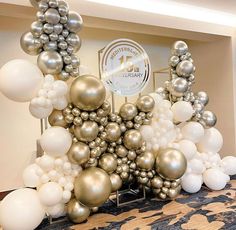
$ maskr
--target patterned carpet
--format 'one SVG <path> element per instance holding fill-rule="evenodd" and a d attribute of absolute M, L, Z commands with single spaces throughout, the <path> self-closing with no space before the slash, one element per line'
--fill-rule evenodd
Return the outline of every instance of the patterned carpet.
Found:
<path fill-rule="evenodd" d="M 90 230 L 94 229 L 131 230 L 177 230 L 181 229 L 188 230 L 215 230 L 219 229 L 232 230 L 236 230 L 236 176 L 224 190 L 213 192 L 204 187 L 198 194 L 189 195 L 183 192 L 175 201 L 160 201 L 154 198 L 147 198 L 146 200 L 131 204 L 118 208 L 111 202 L 109 202 L 99 209 L 98 213 L 92 215 L 85 223 L 78 225 L 74 225 L 66 219 L 61 219 L 59 223 L 48 224 L 48 221 L 45 220 L 37 230 Z"/>

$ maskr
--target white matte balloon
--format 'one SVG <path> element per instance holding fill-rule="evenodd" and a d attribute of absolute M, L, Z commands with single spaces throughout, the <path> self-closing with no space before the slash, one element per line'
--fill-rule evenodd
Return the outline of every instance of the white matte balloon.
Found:
<path fill-rule="evenodd" d="M 224 157 L 221 161 L 221 167 L 224 171 L 224 173 L 231 176 L 231 175 L 235 175 L 236 173 L 236 157 L 231 156 L 228 156 Z"/>
<path fill-rule="evenodd" d="M 207 170 L 206 170 L 203 175 L 203 180 L 206 186 L 213 190 L 220 190 L 224 188 L 229 180 L 229 176 L 223 173 L 220 169 L 216 168 L 212 168 Z"/>
<path fill-rule="evenodd" d="M 44 131 L 43 135 L 41 136 L 40 143 L 43 150 L 48 154 L 54 157 L 62 156 L 62 155 L 66 154 L 71 146 L 72 142 L 72 138 L 70 133 L 65 129 L 61 127 L 53 126 L 55 127 L 51 127 Z"/>
<path fill-rule="evenodd" d="M 47 117 L 51 114 L 53 110 L 53 106 L 51 105 L 48 107 L 43 107 L 35 105 L 34 105 L 31 103 L 30 102 L 29 109 L 29 110 L 32 116 L 36 117 L 34 118 L 42 119 Z"/>
<path fill-rule="evenodd" d="M 48 215 L 49 215 L 53 218 L 58 218 L 64 216 L 65 216 L 66 213 L 65 208 L 65 204 L 61 203 L 59 203 L 55 205 L 50 207 L 46 207 L 46 211 Z"/>
<path fill-rule="evenodd" d="M 181 180 L 181 183 L 182 189 L 189 193 L 194 193 L 198 192 L 201 188 L 203 180 L 202 177 L 202 175 L 190 174 L 186 174 L 188 175 L 183 176 Z"/>
<path fill-rule="evenodd" d="M 206 170 L 205 166 L 201 160 L 199 159 L 193 159 L 189 161 L 188 164 L 188 169 L 189 167 L 191 169 L 191 173 L 196 174 L 201 174 Z"/>
<path fill-rule="evenodd" d="M 192 141 L 188 140 L 182 140 L 178 143 L 179 145 L 179 149 L 185 156 L 187 160 L 188 160 L 192 159 L 197 152 L 197 148 L 195 144 Z"/>
<path fill-rule="evenodd" d="M 40 200 L 43 205 L 48 206 L 52 206 L 56 205 L 62 201 L 63 190 L 61 186 L 58 183 L 54 182 L 48 182 L 40 187 L 38 191 L 39 197 Z"/>
<path fill-rule="evenodd" d="M 0 206 L 0 221 L 1 227 L 5 230 L 31 230 L 36 228 L 40 224 L 43 219 L 45 215 L 45 211 L 42 205 L 39 200 L 37 191 L 32 189 L 26 188 L 22 188 L 24 189 L 19 189 L 14 191 L 9 194 L 1 201 Z"/>
<path fill-rule="evenodd" d="M 29 101 L 36 96 L 41 86 L 43 79 L 43 75 L 38 67 L 30 62 L 26 60 L 20 59 L 16 59 L 6 63 L 0 70 L 0 90 L 5 96 L 14 101 L 21 102 L 25 102 Z"/>
<path fill-rule="evenodd" d="M 40 170 L 40 167 L 36 164 L 32 164 L 28 166 L 24 169 L 23 174 L 23 181 L 25 186 L 28 187 L 35 188 L 40 185 L 40 178 L 37 174 L 37 170 Z"/>
<path fill-rule="evenodd" d="M 68 103 L 67 98 L 65 97 L 61 97 L 57 99 L 58 100 L 53 101 L 53 107 L 58 110 L 62 110 L 67 107 Z"/>
<path fill-rule="evenodd" d="M 54 163 L 55 159 L 52 157 L 46 154 L 45 154 L 41 157 L 40 158 L 38 162 L 38 165 L 46 172 L 47 172 L 53 169 L 54 167 Z"/>
<path fill-rule="evenodd" d="M 195 143 L 199 142 L 203 137 L 204 135 L 204 129 L 202 125 L 200 123 L 196 122 L 188 122 L 187 124 L 182 127 L 181 132 L 183 136 L 184 139 L 187 139 Z"/>
<path fill-rule="evenodd" d="M 223 145 L 223 138 L 221 134 L 217 129 L 212 127 L 213 128 L 207 129 L 205 129 L 205 134 L 203 138 L 201 140 L 197 145 L 199 151 L 204 152 L 212 152 L 216 153 L 219 152 Z"/>
<path fill-rule="evenodd" d="M 179 101 L 175 103 L 174 103 L 171 108 L 172 112 L 173 112 L 174 120 L 178 122 L 183 122 L 188 120 L 191 119 L 192 115 L 193 115 L 194 111 L 192 107 L 191 103 L 184 101 Z"/>

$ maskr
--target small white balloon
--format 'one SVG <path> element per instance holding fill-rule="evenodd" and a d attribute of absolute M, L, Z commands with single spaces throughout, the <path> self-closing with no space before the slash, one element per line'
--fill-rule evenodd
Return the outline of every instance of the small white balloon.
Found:
<path fill-rule="evenodd" d="M 67 153 L 71 146 L 72 142 L 72 138 L 70 133 L 65 129 L 61 127 L 53 126 L 55 127 L 51 127 L 44 131 L 43 135 L 41 136 L 40 143 L 42 148 L 45 152 L 51 156 L 56 157 L 61 156 Z"/>
<path fill-rule="evenodd" d="M 57 98 L 57 100 L 53 101 L 53 105 L 55 109 L 60 110 L 62 110 L 67 107 L 68 103 L 67 99 L 65 98 L 67 97 L 59 97 L 61 98 Z"/>
<path fill-rule="evenodd" d="M 66 213 L 65 208 L 65 204 L 63 203 L 59 203 L 55 205 L 50 207 L 46 207 L 46 211 L 48 215 L 49 215 L 53 218 L 58 218 L 64 216 L 65 216 Z"/>
<path fill-rule="evenodd" d="M 63 204 L 64 203 L 68 203 L 70 201 L 71 197 L 71 192 L 67 190 L 64 190 L 63 192 L 62 199 Z"/>
<path fill-rule="evenodd" d="M 212 127 L 213 128 L 205 129 L 205 132 L 204 136 L 197 145 L 199 151 L 202 152 L 212 152 L 216 153 L 219 152 L 223 145 L 223 138 L 221 134 L 216 128 Z"/>
<path fill-rule="evenodd" d="M 48 107 L 42 107 L 38 105 L 33 105 L 35 104 L 30 103 L 29 108 L 29 110 L 32 116 L 36 117 L 34 118 L 42 119 L 47 117 L 51 114 L 53 110 L 53 106 L 52 105 Z"/>
<path fill-rule="evenodd" d="M 40 224 L 43 219 L 45 215 L 45 211 L 38 197 L 38 194 L 36 190 L 27 188 L 22 188 L 24 189 L 19 189 L 14 191 L 9 194 L 1 201 L 0 206 L 0 221 L 2 229 L 11 230 L 31 230 L 36 228 Z"/>
<path fill-rule="evenodd" d="M 46 174 L 43 174 L 40 178 L 41 184 L 45 184 L 49 182 L 50 180 L 49 176 L 45 173 Z"/>
<path fill-rule="evenodd" d="M 174 120 L 179 122 L 183 122 L 188 120 L 191 119 L 192 115 L 193 115 L 194 111 L 192 107 L 191 103 L 184 101 L 179 101 L 175 103 L 174 103 L 171 108 L 172 112 L 173 112 Z"/>
<path fill-rule="evenodd" d="M 141 126 L 141 127 L 140 131 L 144 139 L 144 140 L 148 141 L 152 139 L 155 135 L 154 134 L 153 127 L 149 125 L 145 125 Z"/>
<path fill-rule="evenodd" d="M 61 186 L 57 183 L 53 182 L 48 182 L 40 187 L 38 192 L 41 203 L 46 206 L 53 206 L 61 202 L 62 200 L 63 190 Z"/>
<path fill-rule="evenodd" d="M 221 161 L 221 168 L 223 169 L 224 173 L 231 176 L 231 175 L 235 175 L 236 173 L 236 157 L 231 156 L 228 156 L 224 157 Z"/>
<path fill-rule="evenodd" d="M 206 169 L 202 161 L 198 159 L 191 159 L 188 163 L 188 167 L 190 168 L 192 173 L 195 174 L 202 174 Z"/>
<path fill-rule="evenodd" d="M 185 156 L 187 160 L 188 160 L 192 159 L 197 152 L 197 148 L 195 144 L 192 141 L 188 140 L 182 140 L 178 143 L 179 145 L 179 149 Z"/>
<path fill-rule="evenodd" d="M 200 123 L 196 122 L 188 122 L 182 127 L 181 132 L 183 136 L 183 138 L 192 141 L 194 143 L 196 143 L 200 141 L 203 138 L 204 134 L 204 129 L 202 125 Z"/>
<path fill-rule="evenodd" d="M 46 77 L 44 78 L 45 82 L 52 83 L 54 82 L 54 78 L 53 75 L 48 75 L 50 74 L 44 76 Z"/>
<path fill-rule="evenodd" d="M 181 179 L 181 183 L 182 189 L 189 193 L 194 193 L 198 192 L 201 188 L 203 179 L 202 180 L 202 175 L 190 174 L 186 174 L 188 175 L 184 175 Z"/>
<path fill-rule="evenodd" d="M 36 174 L 37 170 L 39 170 L 39 166 L 36 164 L 32 164 L 28 166 L 27 166 L 23 172 L 23 181 L 25 186 L 28 187 L 35 188 L 40 185 L 40 177 Z"/>
<path fill-rule="evenodd" d="M 54 82 L 53 85 L 53 90 L 56 91 L 57 95 L 59 96 L 63 96 L 67 94 L 68 88 L 67 84 L 63 81 L 59 80 L 58 80 Z"/>
<path fill-rule="evenodd" d="M 54 158 L 46 154 L 44 154 L 40 159 L 38 163 L 38 164 L 43 170 L 47 172 L 48 171 L 52 170 L 54 167 L 54 160 L 55 162 Z"/>
<path fill-rule="evenodd" d="M 15 59 L 6 63 L 0 70 L 0 90 L 5 96 L 14 101 L 21 102 L 25 102 L 29 101 L 36 96 L 40 88 L 43 81 L 43 75 L 38 67 L 30 62 L 26 60 L 19 59 Z"/>

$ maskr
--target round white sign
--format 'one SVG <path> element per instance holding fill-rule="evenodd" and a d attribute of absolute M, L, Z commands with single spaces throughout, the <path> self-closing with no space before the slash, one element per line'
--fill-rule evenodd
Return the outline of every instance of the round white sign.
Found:
<path fill-rule="evenodd" d="M 102 56 L 100 60 L 100 67 L 102 79 L 107 88 L 116 93 L 123 96 L 128 96 L 135 95 L 141 92 L 146 85 L 150 77 L 151 72 L 151 68 L 149 59 L 147 54 L 143 48 L 137 43 L 131 40 L 127 39 L 119 39 L 113 41 L 105 47 L 103 51 Z"/>

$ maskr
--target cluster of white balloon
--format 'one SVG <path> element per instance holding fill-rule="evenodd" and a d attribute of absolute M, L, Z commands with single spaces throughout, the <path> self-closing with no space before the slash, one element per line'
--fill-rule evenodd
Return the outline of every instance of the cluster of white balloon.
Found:
<path fill-rule="evenodd" d="M 153 112 L 154 114 L 151 125 L 146 125 L 141 128 L 141 132 L 147 144 L 148 149 L 156 152 L 163 148 L 170 147 L 180 150 L 185 156 L 188 162 L 186 171 L 184 175 L 181 179 L 182 188 L 189 193 L 197 193 L 201 188 L 203 183 L 211 189 L 214 190 L 219 190 L 224 188 L 230 179 L 228 175 L 232 175 L 236 174 L 236 157 L 230 156 L 225 157 L 221 160 L 219 152 L 223 144 L 223 139 L 221 133 L 214 127 L 206 129 L 198 122 L 192 121 L 188 121 L 192 118 L 194 111 L 190 102 L 182 101 L 178 101 L 171 106 L 171 104 L 168 100 L 164 100 L 161 96 L 152 93 L 151 95 L 155 100 L 155 104 L 156 106 Z M 175 125 L 177 121 L 179 125 Z"/>
<path fill-rule="evenodd" d="M 173 44 L 172 51 L 172 55 L 169 61 L 170 68 L 171 82 L 166 81 L 166 88 L 158 88 L 156 92 L 160 96 L 158 97 L 152 94 L 156 101 L 156 107 L 154 113 L 154 117 L 151 126 L 142 128 L 143 135 L 147 142 L 148 147 L 156 151 L 166 146 L 178 149 L 183 153 L 188 161 L 187 169 L 182 179 L 182 187 L 186 192 L 194 193 L 200 190 L 203 183 L 211 189 L 216 190 L 223 189 L 228 181 L 230 180 L 229 175 L 236 175 L 236 158 L 232 156 L 227 156 L 221 160 L 219 152 L 223 144 L 223 139 L 221 134 L 217 129 L 213 127 L 216 123 L 216 117 L 214 113 L 210 111 L 204 111 L 204 107 L 208 104 L 209 99 L 207 93 L 203 92 L 199 92 L 195 94 L 191 91 L 191 87 L 195 80 L 194 74 L 195 68 L 186 43 L 182 41 L 178 41 Z"/>

